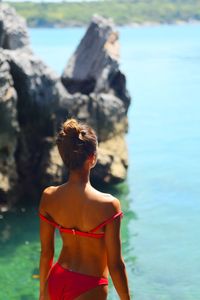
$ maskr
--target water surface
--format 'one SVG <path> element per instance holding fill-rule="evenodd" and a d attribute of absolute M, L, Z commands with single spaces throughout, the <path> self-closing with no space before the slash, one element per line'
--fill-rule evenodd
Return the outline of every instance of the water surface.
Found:
<path fill-rule="evenodd" d="M 112 192 L 121 199 L 125 217 L 122 223 L 122 230 L 123 250 L 127 266 L 131 290 L 135 300 L 198 300 L 200 293 L 200 256 L 199 252 L 200 246 L 200 204 L 199 200 L 200 190 L 200 121 L 200 71 L 200 25 L 185 25 L 181 26 L 165 26 L 134 28 L 126 27 L 120 29 L 121 39 L 121 68 L 125 73 L 128 79 L 128 87 L 133 99 L 129 112 L 129 132 L 126 137 L 129 149 L 129 167 L 127 181 Z M 37 300 L 38 286 L 38 280 L 31 276 L 38 273 L 39 242 L 38 237 L 38 220 L 35 207 L 6 214 L 0 221 L 1 226 L 0 263 L 1 268 L 0 277 L 0 299 L 9 300 Z M 85 30 L 84 28 L 69 28 L 67 29 L 30 29 L 30 35 L 34 51 L 60 75 L 69 57 L 76 47 Z M 109 296 L 109 300 L 118 299 L 111 287 Z M 57 238 L 57 254 L 61 243 Z"/>

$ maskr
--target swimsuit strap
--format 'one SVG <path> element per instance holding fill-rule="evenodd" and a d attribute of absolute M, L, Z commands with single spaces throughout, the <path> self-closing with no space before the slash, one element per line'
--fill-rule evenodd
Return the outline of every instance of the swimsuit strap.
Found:
<path fill-rule="evenodd" d="M 115 219 L 120 216 L 121 216 L 122 218 L 123 214 L 122 212 L 118 212 L 118 213 L 114 215 L 108 219 L 106 220 L 96 227 L 88 232 L 85 232 L 74 229 L 62 227 L 62 226 L 53 221 L 51 221 L 45 217 L 45 216 L 40 213 L 38 213 L 40 218 L 41 219 L 46 222 L 50 224 L 56 228 L 58 228 L 60 232 L 64 232 L 75 235 L 83 236 L 87 237 L 100 238 L 104 236 L 104 232 L 100 233 L 96 233 L 94 232 L 103 227 L 107 224 L 111 222 Z"/>
<path fill-rule="evenodd" d="M 56 228 L 60 228 L 60 224 L 59 226 L 56 222 L 52 221 L 51 221 L 45 217 L 45 216 L 40 213 L 38 213 L 41 220 L 42 219 L 44 221 L 45 221 L 50 224 Z"/>
<path fill-rule="evenodd" d="M 104 236 L 104 233 L 96 233 L 88 232 L 84 232 L 74 229 L 62 227 L 62 226 L 57 224 L 56 222 L 52 221 L 51 221 L 45 217 L 45 216 L 40 213 L 38 213 L 40 218 L 41 219 L 46 222 L 50 224 L 56 228 L 58 228 L 60 232 L 63 232 L 75 235 L 83 236 L 85 237 L 100 238 Z"/>
<path fill-rule="evenodd" d="M 92 233 L 93 233 L 99 229 L 103 227 L 114 220 L 115 219 L 120 216 L 121 217 L 123 216 L 123 212 L 121 211 L 117 213 L 100 224 L 89 232 Z"/>
<path fill-rule="evenodd" d="M 85 232 L 74 229 L 72 229 L 68 228 L 70 229 L 67 228 L 61 227 L 59 228 L 60 232 L 71 233 L 69 234 L 77 235 L 85 237 L 100 238 L 102 238 L 104 235 L 104 233 L 99 233 Z"/>

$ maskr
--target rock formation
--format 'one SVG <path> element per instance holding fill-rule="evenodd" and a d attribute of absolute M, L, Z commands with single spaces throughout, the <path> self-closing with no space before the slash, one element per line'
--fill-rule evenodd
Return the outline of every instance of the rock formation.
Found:
<path fill-rule="evenodd" d="M 12 77 L 10 73 L 10 67 L 2 51 L 0 51 L 0 199 L 2 203 L 6 202 L 6 195 L 12 196 L 11 193 L 13 189 L 18 178 L 15 160 L 14 155 L 17 143 L 17 135 L 19 128 L 17 120 L 17 107 L 16 109 L 17 101 L 17 95 L 15 90 L 13 86 L 13 81 Z"/>
<path fill-rule="evenodd" d="M 96 93 L 107 93 L 116 95 L 123 103 L 125 108 L 127 109 L 130 103 L 130 97 L 126 89 L 126 81 L 124 76 L 119 69 L 119 59 L 120 55 L 119 50 L 119 37 L 113 24 L 112 21 L 103 18 L 99 16 L 94 16 L 92 21 L 85 35 L 81 41 L 75 52 L 70 59 L 62 75 L 62 81 L 71 94 L 78 92 L 88 95 L 93 92 Z"/>
<path fill-rule="evenodd" d="M 25 20 L 21 17 L 17 15 L 14 9 L 4 4 L 0 4 L 0 35 L 0 47 L 13 50 L 29 46 L 29 41 L 27 29 Z"/>
<path fill-rule="evenodd" d="M 118 35 L 111 22 L 99 17 L 94 18 L 81 42 L 64 71 L 61 79 L 33 53 L 30 47 L 27 30 L 23 19 L 16 15 L 15 11 L 6 5 L 1 4 L 0 31 L 0 203 L 12 201 L 23 200 L 30 201 L 38 199 L 42 188 L 47 185 L 60 183 L 66 175 L 55 144 L 55 136 L 61 122 L 69 116 L 73 116 L 92 125 L 96 129 L 99 139 L 99 153 L 97 166 L 92 173 L 92 180 L 107 183 L 118 182 L 126 178 L 127 160 L 127 151 L 124 136 L 127 129 L 127 110 L 130 102 L 130 98 L 126 90 L 125 77 L 119 69 L 119 48 Z"/>
<path fill-rule="evenodd" d="M 119 42 L 117 33 L 112 22 L 103 18 L 95 15 L 85 35 L 78 46 L 75 52 L 70 59 L 62 75 L 62 81 L 69 92 L 73 94 L 73 102 L 68 105 L 69 112 L 81 120 L 90 124 L 96 129 L 99 140 L 99 153 L 97 166 L 91 174 L 97 179 L 106 182 L 118 182 L 125 178 L 127 166 L 127 151 L 124 136 L 127 130 L 127 112 L 130 102 L 130 97 L 126 89 L 126 82 L 125 77 L 119 69 Z"/>
<path fill-rule="evenodd" d="M 18 137 L 18 142 L 15 154 L 18 172 L 23 183 L 22 190 L 24 191 L 23 186 L 29 187 L 28 194 L 30 190 L 37 190 L 42 184 L 47 185 L 48 180 L 52 182 L 61 180 L 60 174 L 58 178 L 56 173 L 48 173 L 50 161 L 50 152 L 53 146 L 56 132 L 61 122 L 68 114 L 67 107 L 61 106 L 61 104 L 66 102 L 68 95 L 61 82 L 58 76 L 39 59 L 34 55 L 26 51 L 16 50 L 14 52 L 6 50 L 6 53 L 18 98 L 17 106 L 18 114 L 18 121 L 20 129 L 20 133 Z M 32 192 L 33 198 L 36 196 Z"/>
<path fill-rule="evenodd" d="M 21 26 L 21 19 L 16 15 L 15 11 L 7 6 L 1 6 L 4 16 L 1 22 L 3 30 L 0 32 L 1 48 L 0 67 L 1 65 L 0 78 L 0 91 L 3 96 L 1 99 L 1 113 L 4 117 L 1 118 L 0 135 L 0 167 L 0 200 L 5 199 L 10 201 L 10 194 L 17 189 L 17 194 L 20 199 L 26 199 L 27 202 L 37 199 L 43 187 L 49 182 L 60 182 L 63 174 L 63 168 L 59 159 L 55 162 L 51 155 L 55 142 L 55 134 L 62 120 L 67 117 L 68 113 L 65 103 L 67 99 L 68 94 L 61 82 L 59 77 L 35 55 L 31 51 L 27 33 L 26 27 Z M 16 23 L 15 34 L 11 30 Z"/>

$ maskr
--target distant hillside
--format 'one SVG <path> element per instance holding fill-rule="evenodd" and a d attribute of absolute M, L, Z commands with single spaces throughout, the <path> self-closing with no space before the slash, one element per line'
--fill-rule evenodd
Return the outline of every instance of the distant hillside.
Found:
<path fill-rule="evenodd" d="M 116 24 L 121 25 L 137 23 L 139 24 L 148 23 L 170 23 L 194 21 L 200 21 L 200 0 L 141 0 L 119 1 L 107 0 L 108 1 L 84 2 L 71 2 L 49 3 L 43 2 L 39 3 L 27 2 L 9 2 L 9 4 L 15 8 L 19 14 L 25 17 L 30 27 L 54 27 L 77 26 L 88 24 L 94 12 L 103 16 L 112 18 Z"/>

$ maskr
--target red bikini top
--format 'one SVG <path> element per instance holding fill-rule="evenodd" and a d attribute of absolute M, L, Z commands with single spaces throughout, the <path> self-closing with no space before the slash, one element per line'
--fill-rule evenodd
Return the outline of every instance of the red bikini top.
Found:
<path fill-rule="evenodd" d="M 107 224 L 111 222 L 115 219 L 120 216 L 121 218 L 123 215 L 123 213 L 121 212 L 119 212 L 114 215 L 100 224 L 96 227 L 88 232 L 84 232 L 79 230 L 68 228 L 66 228 L 60 225 L 53 221 L 51 221 L 41 214 L 39 212 L 39 215 L 40 219 L 50 224 L 56 228 L 58 228 L 60 232 L 63 232 L 75 235 L 86 236 L 84 237 L 100 238 L 104 236 L 104 232 L 100 233 L 95 233 L 98 229 L 102 228 Z"/>

